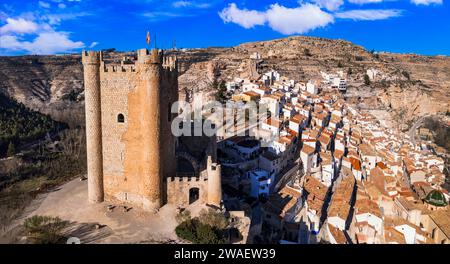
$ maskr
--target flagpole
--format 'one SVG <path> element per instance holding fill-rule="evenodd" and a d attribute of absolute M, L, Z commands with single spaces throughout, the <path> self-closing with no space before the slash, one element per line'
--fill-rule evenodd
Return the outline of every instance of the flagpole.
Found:
<path fill-rule="evenodd" d="M 150 37 L 150 33 L 151 32 L 147 31 L 146 40 L 146 42 L 150 50 L 151 50 L 151 47 L 150 42 L 151 44 Z"/>

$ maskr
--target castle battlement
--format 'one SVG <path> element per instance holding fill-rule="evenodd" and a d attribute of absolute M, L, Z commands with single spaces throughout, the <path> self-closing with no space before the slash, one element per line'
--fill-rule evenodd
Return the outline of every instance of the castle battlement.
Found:
<path fill-rule="evenodd" d="M 132 61 L 131 57 L 124 57 L 120 65 L 114 64 L 108 64 L 102 60 L 101 52 L 89 51 L 83 51 L 83 64 L 96 64 L 100 63 L 100 71 L 104 73 L 112 73 L 135 72 L 139 65 L 149 65 L 153 64 L 162 66 L 164 75 L 168 79 L 174 78 L 174 73 L 177 77 L 178 72 L 177 69 L 178 62 L 176 57 L 169 56 L 165 57 L 163 53 L 155 49 L 150 51 L 146 49 L 137 50 L 137 60 Z"/>
<path fill-rule="evenodd" d="M 167 181 L 170 182 L 196 182 L 207 181 L 209 177 L 205 177 L 207 173 L 203 174 L 202 173 L 198 176 L 176 176 L 168 177 Z"/>
<path fill-rule="evenodd" d="M 167 70 L 174 71 L 172 70 L 177 70 L 177 58 L 176 56 L 174 57 L 163 57 L 163 68 Z"/>
<path fill-rule="evenodd" d="M 134 64 L 131 64 L 127 65 L 103 65 L 102 70 L 103 68 L 103 72 L 111 73 L 118 72 L 118 73 L 125 72 L 136 72 L 136 67 Z"/>
<path fill-rule="evenodd" d="M 158 51 L 157 49 L 153 49 L 150 51 L 146 49 L 141 49 L 137 50 L 137 63 L 142 64 L 162 64 L 163 58 L 163 53 Z"/>
<path fill-rule="evenodd" d="M 82 51 L 82 63 L 85 64 L 99 64 L 102 60 L 102 56 L 101 52 L 93 51 Z"/>

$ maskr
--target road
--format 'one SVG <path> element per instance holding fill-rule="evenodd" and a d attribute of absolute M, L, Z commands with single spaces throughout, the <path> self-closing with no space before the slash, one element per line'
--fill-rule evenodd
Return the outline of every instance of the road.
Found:
<path fill-rule="evenodd" d="M 431 115 L 425 115 L 416 120 L 413 124 L 408 132 L 410 139 L 414 146 L 416 146 L 416 141 L 415 141 L 417 129 L 421 126 L 426 118 L 430 116 Z"/>

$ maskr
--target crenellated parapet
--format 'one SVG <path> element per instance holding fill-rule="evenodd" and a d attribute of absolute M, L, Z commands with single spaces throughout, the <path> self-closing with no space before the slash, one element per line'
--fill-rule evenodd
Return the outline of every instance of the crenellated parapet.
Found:
<path fill-rule="evenodd" d="M 85 65 L 95 65 L 100 64 L 100 63 L 102 60 L 102 54 L 101 52 L 93 51 L 83 51 L 82 54 L 82 63 Z"/>
<path fill-rule="evenodd" d="M 137 63 L 142 64 L 162 64 L 163 58 L 163 53 L 158 51 L 157 49 L 153 49 L 150 51 L 146 49 L 141 49 L 137 50 Z"/>
<path fill-rule="evenodd" d="M 169 182 L 203 182 L 208 180 L 207 174 L 205 173 L 200 173 L 199 176 L 188 175 L 184 176 L 178 176 L 168 177 L 167 180 Z"/>
<path fill-rule="evenodd" d="M 105 65 L 107 66 L 103 66 L 102 69 L 104 73 L 115 73 L 132 72 L 136 72 L 136 66 L 134 65 Z"/>
<path fill-rule="evenodd" d="M 173 71 L 178 69 L 177 57 L 175 56 L 170 56 L 166 57 L 163 57 L 163 68 L 167 70 Z"/>

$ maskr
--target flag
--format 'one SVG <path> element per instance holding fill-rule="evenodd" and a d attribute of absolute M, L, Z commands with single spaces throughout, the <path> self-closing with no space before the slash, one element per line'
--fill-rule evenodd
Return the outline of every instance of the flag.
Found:
<path fill-rule="evenodd" d="M 146 39 L 147 44 L 150 45 L 150 33 L 148 30 L 147 34 Z"/>

